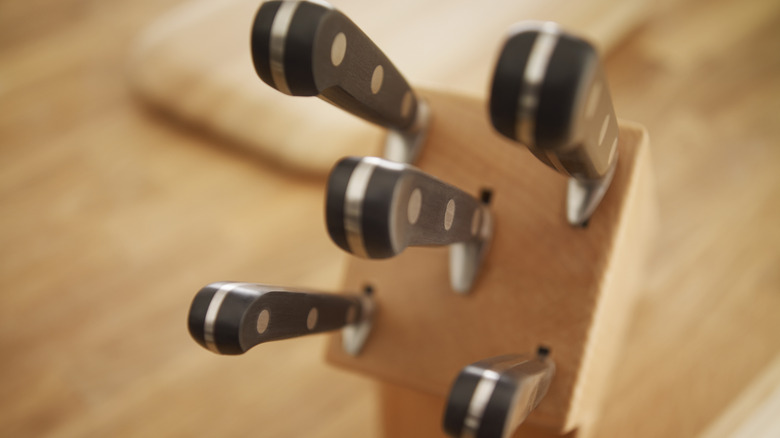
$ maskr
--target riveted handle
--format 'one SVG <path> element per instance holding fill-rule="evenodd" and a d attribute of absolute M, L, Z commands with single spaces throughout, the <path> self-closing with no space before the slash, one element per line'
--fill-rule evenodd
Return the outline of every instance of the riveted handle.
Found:
<path fill-rule="evenodd" d="M 297 96 L 318 96 L 347 111 L 370 122 L 401 131 L 412 128 L 417 116 L 418 100 L 408 83 L 381 50 L 345 15 L 323 1 L 269 1 L 262 4 L 255 18 L 251 39 L 252 57 L 257 74 L 267 84 L 286 94 Z"/>
<path fill-rule="evenodd" d="M 549 351 L 541 346 L 536 356 L 525 354 L 513 354 L 495 357 L 466 366 L 457 377 L 450 391 L 443 421 L 443 428 L 448 435 L 455 437 L 504 438 L 510 437 L 533 409 L 537 407 L 547 392 L 555 371 L 554 363 L 548 356 Z"/>
<path fill-rule="evenodd" d="M 369 316 L 360 297 L 298 291 L 263 284 L 228 282 L 218 282 L 207 285 L 199 291 L 193 300 L 189 313 L 188 324 L 190 333 L 197 343 L 216 353 L 230 355 L 241 354 L 261 343 L 334 330 L 363 321 Z"/>
<path fill-rule="evenodd" d="M 490 213 L 486 205 L 469 193 L 439 180 L 412 166 L 373 157 L 348 157 L 338 162 L 331 172 L 328 183 L 326 206 L 326 220 L 329 233 L 333 241 L 341 248 L 355 255 L 367 258 L 387 258 L 400 254 L 407 246 L 436 246 L 489 239 L 491 227 L 485 226 L 490 220 Z"/>

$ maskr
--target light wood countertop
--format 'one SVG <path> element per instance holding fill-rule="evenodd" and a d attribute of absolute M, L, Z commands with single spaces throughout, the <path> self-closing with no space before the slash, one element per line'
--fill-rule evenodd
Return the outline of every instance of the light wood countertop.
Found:
<path fill-rule="evenodd" d="M 7 436 L 212 436 L 315 437 L 376 436 L 377 400 L 373 381 L 325 365 L 323 358 L 326 336 L 269 344 L 252 354 L 230 359 L 205 352 L 188 337 L 185 321 L 190 300 L 201 286 L 216 280 L 249 280 L 330 290 L 340 282 L 344 258 L 326 235 L 322 212 L 322 181 L 283 172 L 211 136 L 181 126 L 139 104 L 127 88 L 124 75 L 129 44 L 144 25 L 178 1 L 91 2 L 34 0 L 0 5 L 0 233 L 0 346 L 0 434 Z M 750 411 L 771 392 L 735 411 L 731 403 L 759 377 L 776 386 L 780 338 L 780 28 L 780 3 L 773 1 L 687 0 L 663 3 L 606 61 L 618 115 L 648 127 L 659 195 L 660 231 L 649 264 L 646 292 L 633 319 L 626 348 L 597 431 L 599 436 L 688 437 L 706 431 L 725 436 L 738 429 L 738 419 L 710 428 L 722 413 Z"/>

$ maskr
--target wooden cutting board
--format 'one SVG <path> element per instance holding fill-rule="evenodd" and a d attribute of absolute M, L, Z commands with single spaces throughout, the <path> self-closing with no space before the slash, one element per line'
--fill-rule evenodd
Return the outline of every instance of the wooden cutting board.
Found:
<path fill-rule="evenodd" d="M 129 80 L 132 87 L 145 101 L 187 123 L 206 130 L 227 142 L 257 153 L 265 159 L 295 170 L 324 176 L 338 158 L 348 155 L 373 155 L 378 153 L 382 130 L 313 98 L 290 97 L 270 88 L 256 76 L 251 62 L 249 44 L 250 28 L 260 0 L 233 0 L 217 2 L 198 0 L 184 4 L 161 17 L 141 34 L 134 45 L 129 66 Z M 333 4 L 351 18 L 379 45 L 413 85 L 448 89 L 485 98 L 497 53 L 509 27 L 519 21 L 529 19 L 558 21 L 568 30 L 586 36 L 605 52 L 639 22 L 647 0 L 599 0 L 577 1 L 551 0 L 494 0 L 478 2 L 463 0 L 400 0 L 377 2 L 353 0 L 333 0 Z"/>

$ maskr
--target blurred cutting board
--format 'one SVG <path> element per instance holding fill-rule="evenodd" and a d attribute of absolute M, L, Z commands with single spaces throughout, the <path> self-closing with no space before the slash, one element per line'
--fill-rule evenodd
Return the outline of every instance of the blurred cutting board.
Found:
<path fill-rule="evenodd" d="M 129 67 L 129 79 L 132 86 L 146 101 L 188 123 L 204 129 L 229 142 L 256 152 L 264 158 L 291 169 L 322 175 L 326 173 L 337 159 L 346 155 L 370 155 L 379 153 L 381 130 L 336 109 L 318 99 L 288 97 L 266 85 L 255 75 L 250 56 L 249 39 L 252 20 L 261 0 L 199 0 L 184 4 L 161 17 L 144 31 L 135 44 Z M 586 36 L 605 52 L 641 20 L 647 0 L 535 0 L 496 0 L 477 2 L 469 0 L 399 0 L 387 1 L 333 0 L 333 4 L 347 15 L 379 45 L 413 85 L 450 89 L 478 96 L 486 95 L 495 58 L 508 29 L 513 24 L 524 19 L 555 20 L 569 30 Z"/>

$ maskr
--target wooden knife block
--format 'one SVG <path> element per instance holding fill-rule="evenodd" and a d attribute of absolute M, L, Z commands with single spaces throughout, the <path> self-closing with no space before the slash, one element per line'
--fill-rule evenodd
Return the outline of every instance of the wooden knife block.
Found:
<path fill-rule="evenodd" d="M 540 163 L 528 150 L 497 135 L 489 123 L 486 102 L 434 91 L 421 92 L 433 110 L 429 136 L 417 165 L 424 171 L 478 196 L 481 189 L 491 189 L 495 236 L 474 290 L 468 295 L 455 294 L 448 283 L 448 248 L 410 248 L 395 258 L 380 261 L 351 258 L 346 270 L 343 289 L 357 291 L 367 284 L 373 286 L 378 308 L 372 334 L 358 357 L 347 355 L 341 347 L 340 335 L 333 336 L 327 355 L 329 362 L 383 380 L 382 398 L 385 420 L 385 437 L 443 436 L 440 425 L 450 385 L 464 366 L 485 358 L 508 353 L 534 352 L 538 345 L 548 346 L 558 369 L 546 397 L 521 428 L 524 437 L 568 434 L 584 436 L 597 411 L 616 360 L 642 279 L 642 267 L 655 223 L 655 204 L 646 131 L 641 126 L 627 122 L 620 122 L 619 161 L 611 187 L 586 228 L 570 227 L 565 218 L 566 178 Z"/>

